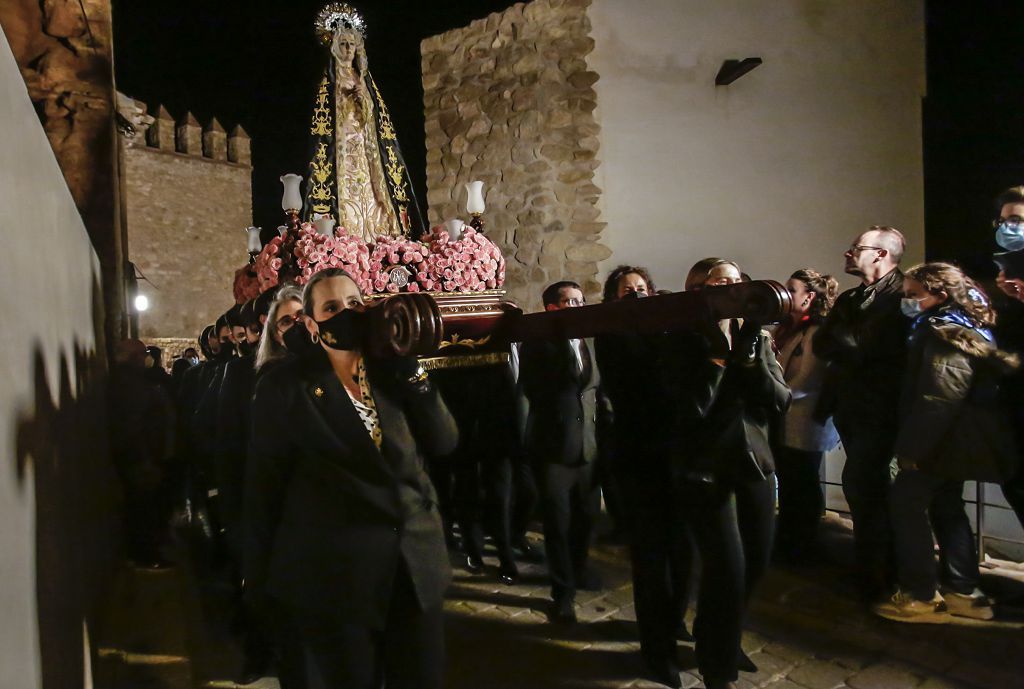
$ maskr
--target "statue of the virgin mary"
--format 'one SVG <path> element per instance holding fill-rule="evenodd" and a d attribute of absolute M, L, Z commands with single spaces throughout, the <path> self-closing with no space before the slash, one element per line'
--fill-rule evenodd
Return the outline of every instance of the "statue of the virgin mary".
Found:
<path fill-rule="evenodd" d="M 390 116 L 368 68 L 364 42 L 365 25 L 361 16 L 348 4 L 332 3 L 323 8 L 315 22 L 319 39 L 331 50 L 328 65 L 318 87 L 311 124 L 312 147 L 309 180 L 307 185 L 305 210 L 307 217 L 330 214 L 349 232 L 371 243 L 377 235 L 420 237 L 424 226 Z"/>

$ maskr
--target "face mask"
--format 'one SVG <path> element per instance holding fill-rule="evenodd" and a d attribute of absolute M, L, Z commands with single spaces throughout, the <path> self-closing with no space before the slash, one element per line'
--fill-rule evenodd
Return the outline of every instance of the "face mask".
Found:
<path fill-rule="evenodd" d="M 193 357 L 188 357 L 188 361 L 189 361 L 191 365 L 198 365 L 199 361 L 200 361 L 198 357 L 199 356 L 191 356 Z"/>
<path fill-rule="evenodd" d="M 320 340 L 330 348 L 341 350 L 359 350 L 364 340 L 364 335 L 366 320 L 365 313 L 351 309 L 345 309 L 324 321 L 317 321 L 320 335 Z"/>
<path fill-rule="evenodd" d="M 1020 223 L 1011 228 L 1008 223 L 1004 222 L 997 227 L 995 234 L 995 239 L 997 244 L 1008 251 L 1015 251 L 1024 249 L 1024 224 Z"/>
<path fill-rule="evenodd" d="M 903 298 L 901 301 L 901 310 L 904 315 L 910 318 L 915 318 L 923 313 L 923 309 L 919 300 L 911 298 Z"/>
<path fill-rule="evenodd" d="M 621 299 L 639 299 L 646 298 L 648 295 L 644 292 L 627 292 Z"/>
<path fill-rule="evenodd" d="M 249 356 L 255 352 L 256 346 L 244 339 L 238 346 L 241 356 Z"/>
<path fill-rule="evenodd" d="M 313 344 L 309 333 L 306 327 L 301 323 L 297 323 L 291 327 L 282 335 L 282 339 L 287 350 L 291 353 L 297 355 L 301 355 L 313 347 Z"/>

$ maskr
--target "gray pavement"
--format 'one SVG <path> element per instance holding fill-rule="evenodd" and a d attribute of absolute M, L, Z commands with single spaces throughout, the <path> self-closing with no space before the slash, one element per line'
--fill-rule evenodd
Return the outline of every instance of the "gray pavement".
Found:
<path fill-rule="evenodd" d="M 1024 687 L 1024 615 L 1012 609 L 1000 609 L 996 622 L 959 621 L 943 626 L 902 624 L 875 618 L 858 602 L 849 572 L 851 546 L 847 522 L 832 516 L 826 523 L 826 562 L 804 570 L 773 567 L 756 593 L 743 646 L 760 670 L 740 677 L 739 688 L 806 689 L 935 689 Z M 549 592 L 543 565 L 521 565 L 521 581 L 512 587 L 496 581 L 496 560 L 487 558 L 488 570 L 478 576 L 458 570 L 446 603 L 447 689 L 654 689 L 663 686 L 645 679 L 637 638 L 626 548 L 608 543 L 595 545 L 591 558 L 606 587 L 600 592 L 579 592 L 579 624 L 567 627 L 550 624 L 544 614 Z M 187 564 L 165 573 L 125 573 L 121 587 L 131 594 L 132 606 L 113 615 L 99 641 L 101 661 L 96 671 L 96 689 L 191 689 L 195 687 L 236 687 L 231 680 L 239 661 L 238 647 L 228 629 L 225 593 L 197 586 Z M 987 571 L 984 585 L 995 592 L 1019 594 L 1024 587 L 1024 571 L 1001 568 Z M 702 687 L 691 644 L 679 643 L 683 687 Z M 169 638 L 153 640 L 151 631 L 159 626 Z M 273 689 L 278 683 L 269 679 L 252 686 Z M 142 615 L 157 626 L 134 619 Z"/>

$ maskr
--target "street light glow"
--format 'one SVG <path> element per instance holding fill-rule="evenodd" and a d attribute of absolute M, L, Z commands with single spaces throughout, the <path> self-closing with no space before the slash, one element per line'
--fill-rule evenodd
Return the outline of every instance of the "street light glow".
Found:
<path fill-rule="evenodd" d="M 145 312 L 149 307 L 149 299 L 144 295 L 140 294 L 135 297 L 134 302 L 135 309 L 139 312 Z"/>

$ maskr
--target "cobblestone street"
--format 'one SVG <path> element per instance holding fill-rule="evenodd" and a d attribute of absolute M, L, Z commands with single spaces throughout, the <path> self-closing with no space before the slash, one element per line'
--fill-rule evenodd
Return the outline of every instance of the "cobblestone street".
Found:
<path fill-rule="evenodd" d="M 833 515 L 826 524 L 828 563 L 804 570 L 771 569 L 756 596 L 743 645 L 760 672 L 741 675 L 740 689 L 934 689 L 1018 687 L 1024 667 L 1024 620 L 1018 611 L 997 608 L 998 622 L 960 620 L 944 626 L 899 624 L 873 617 L 856 600 L 847 562 L 851 548 L 847 524 Z M 548 592 L 543 565 L 522 565 L 519 584 L 507 587 L 496 580 L 496 559 L 487 558 L 488 570 L 475 576 L 457 568 L 447 604 L 448 689 L 655 689 L 662 686 L 645 679 L 637 638 L 625 546 L 605 543 L 591 551 L 596 570 L 604 579 L 604 591 L 578 593 L 579 624 L 567 627 L 549 624 L 545 614 Z M 230 688 L 241 658 L 229 627 L 223 595 L 196 586 L 184 566 L 163 572 L 128 573 L 122 587 L 129 589 L 135 606 L 107 624 L 99 640 L 101 661 L 95 677 L 98 689 L 153 689 Z M 1024 586 L 1024 571 L 987 569 L 985 584 L 992 593 L 1019 593 Z M 679 643 L 684 687 L 703 687 L 696 671 L 692 644 Z M 277 681 L 263 680 L 252 687 L 276 689 Z M 139 624 L 138 615 L 161 625 Z"/>

